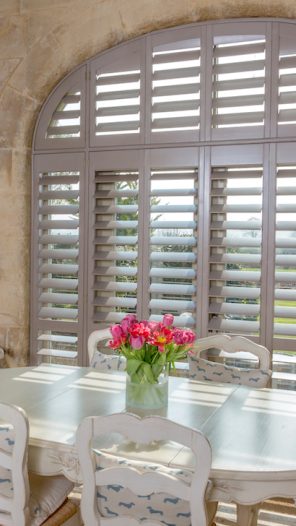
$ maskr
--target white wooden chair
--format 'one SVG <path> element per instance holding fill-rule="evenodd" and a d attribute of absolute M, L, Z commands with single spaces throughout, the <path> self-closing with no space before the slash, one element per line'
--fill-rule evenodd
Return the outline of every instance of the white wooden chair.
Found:
<path fill-rule="evenodd" d="M 0 526 L 37 526 L 41 525 L 52 526 L 79 526 L 81 522 L 78 507 L 67 502 L 67 497 L 74 485 L 63 476 L 51 477 L 43 477 L 32 474 L 28 474 L 27 465 L 29 426 L 27 418 L 23 410 L 15 406 L 0 403 Z"/>
<path fill-rule="evenodd" d="M 125 370 L 126 362 L 126 357 L 113 354 L 107 354 L 102 352 L 98 349 L 98 345 L 111 339 L 111 335 L 109 329 L 94 330 L 89 336 L 88 341 L 88 347 L 89 363 L 91 367 L 102 370 L 106 371 L 121 370 L 121 371 Z"/>
<path fill-rule="evenodd" d="M 271 378 L 270 361 L 270 354 L 267 348 L 261 345 L 255 343 L 247 338 L 240 336 L 235 336 L 231 337 L 225 334 L 214 335 L 197 340 L 193 354 L 188 356 L 189 366 L 189 378 L 202 381 L 211 381 L 240 384 L 259 388 L 266 387 L 269 383 Z M 203 352 L 212 348 L 229 353 L 238 353 L 240 352 L 249 353 L 256 356 L 259 367 L 245 368 L 235 367 L 211 361 L 202 357 Z"/>
<path fill-rule="evenodd" d="M 142 524 L 149 526 L 175 525 L 180 526 L 205 526 L 210 523 L 207 517 L 205 498 L 211 464 L 211 448 L 206 438 L 199 431 L 185 427 L 159 416 L 153 416 L 142 418 L 126 413 L 121 413 L 107 416 L 86 418 L 79 427 L 77 434 L 77 446 L 83 481 L 81 507 L 82 519 L 87 526 L 138 526 Z M 160 465 L 127 460 L 93 450 L 92 441 L 101 435 L 107 433 L 118 433 L 138 444 L 146 444 L 152 441 L 169 440 L 179 443 L 191 449 L 195 458 L 195 472 L 178 469 L 166 468 Z"/>
<path fill-rule="evenodd" d="M 257 388 L 263 388 L 269 385 L 271 378 L 270 362 L 271 358 L 267 348 L 254 342 L 247 338 L 240 336 L 230 336 L 226 334 L 213 335 L 197 340 L 195 347 L 195 355 L 188 356 L 189 366 L 189 377 L 194 380 L 205 381 L 212 381 L 239 384 Z M 225 353 L 249 353 L 253 355 L 257 358 L 258 367 L 246 368 L 234 367 L 211 361 L 201 357 L 202 353 L 213 348 Z M 248 508 L 237 505 L 238 525 L 241 517 L 243 518 L 246 524 L 256 524 L 256 519 L 260 505 L 253 506 Z"/>

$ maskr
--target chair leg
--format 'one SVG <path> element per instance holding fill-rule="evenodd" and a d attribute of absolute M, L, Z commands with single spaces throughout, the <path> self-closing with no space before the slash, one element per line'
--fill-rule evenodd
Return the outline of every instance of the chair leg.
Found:
<path fill-rule="evenodd" d="M 237 507 L 237 525 L 240 526 L 257 526 L 258 513 L 259 509 L 259 504 L 251 505 L 247 506 L 238 504 Z"/>
<path fill-rule="evenodd" d="M 208 525 L 211 526 L 215 524 L 213 521 L 217 511 L 218 503 L 219 502 L 213 502 L 207 501 L 206 504 L 207 513 L 208 521 Z"/>

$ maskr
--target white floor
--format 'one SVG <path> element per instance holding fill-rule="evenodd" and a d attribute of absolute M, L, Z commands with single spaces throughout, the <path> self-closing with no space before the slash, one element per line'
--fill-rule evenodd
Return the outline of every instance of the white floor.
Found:
<path fill-rule="evenodd" d="M 258 526 L 296 526 L 296 507 L 293 501 L 272 500 L 274 501 L 267 501 L 263 506 L 259 513 Z M 236 524 L 235 506 L 230 504 L 220 504 L 218 510 L 215 521 L 217 526 L 226 526 Z"/>

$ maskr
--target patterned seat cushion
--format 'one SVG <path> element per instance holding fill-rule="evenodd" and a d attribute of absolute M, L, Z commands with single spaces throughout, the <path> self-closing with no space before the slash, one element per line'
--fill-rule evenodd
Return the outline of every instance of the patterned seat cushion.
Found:
<path fill-rule="evenodd" d="M 29 473 L 30 495 L 29 506 L 31 519 L 30 526 L 39 526 L 61 506 L 75 485 L 63 476 L 54 476 L 44 477 Z M 4 451 L 8 453 L 12 453 L 15 439 L 15 434 L 12 426 L 0 425 L 0 450 Z M 9 497 L 13 497 L 12 471 L 0 466 L 0 496 Z"/>
<path fill-rule="evenodd" d="M 113 371 L 115 370 L 124 371 L 126 366 L 126 360 L 124 356 L 110 355 L 105 354 L 100 352 L 101 351 L 96 350 L 93 355 L 90 365 L 92 367 L 104 371 L 109 371 L 107 370 Z"/>
<path fill-rule="evenodd" d="M 271 372 L 269 369 L 268 371 L 260 369 L 252 369 L 233 367 L 203 359 L 195 356 L 188 356 L 189 364 L 189 377 L 194 380 L 205 381 L 211 381 L 244 385 L 251 387 L 262 388 L 266 387 L 271 376 Z"/>
<path fill-rule="evenodd" d="M 106 486 L 97 487 L 98 507 L 101 515 L 108 517 L 124 515 L 133 515 L 141 519 L 155 519 L 167 526 L 190 526 L 191 522 L 189 503 L 178 498 L 165 493 L 154 493 L 143 496 L 137 496 L 130 490 L 120 485 L 113 484 Z M 146 463 L 139 461 L 133 461 L 107 454 L 96 452 L 97 471 L 111 466 L 122 465 L 130 466 L 135 468 L 142 473 L 152 471 L 158 471 L 176 476 L 185 482 L 191 483 L 191 472 L 186 470 L 167 468 L 158 464 Z"/>

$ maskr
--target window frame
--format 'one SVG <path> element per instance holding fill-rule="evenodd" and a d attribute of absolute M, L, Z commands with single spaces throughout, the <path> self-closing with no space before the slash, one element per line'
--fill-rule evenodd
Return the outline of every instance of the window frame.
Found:
<path fill-rule="evenodd" d="M 274 294 L 275 236 L 275 213 L 269 203 L 276 204 L 276 171 L 277 157 L 282 160 L 288 152 L 289 162 L 296 164 L 293 152 L 296 142 L 296 124 L 277 124 L 279 85 L 279 55 L 289 53 L 296 57 L 296 21 L 280 19 L 237 19 L 200 23 L 158 31 L 121 44 L 86 61 L 59 83 L 45 103 L 38 119 L 33 140 L 32 251 L 31 334 L 30 338 L 31 362 L 37 362 L 36 343 L 40 326 L 38 319 L 39 284 L 38 219 L 39 212 L 38 177 L 39 170 L 49 170 L 56 166 L 67 166 L 68 171 L 78 165 L 81 175 L 80 199 L 79 244 L 79 318 L 77 327 L 78 341 L 77 364 L 83 365 L 87 364 L 86 346 L 88 334 L 99 325 L 93 321 L 93 286 L 94 198 L 95 188 L 94 179 L 96 170 L 123 168 L 131 169 L 132 159 L 136 159 L 141 175 L 142 186 L 139 206 L 144 207 L 141 222 L 142 230 L 149 219 L 149 211 L 147 207 L 148 191 L 148 173 L 150 160 L 155 158 L 154 167 L 164 159 L 167 166 L 182 165 L 179 155 L 185 159 L 188 152 L 198 153 L 197 167 L 199 175 L 199 214 L 198 245 L 200 252 L 197 262 L 197 291 L 195 313 L 198 337 L 205 337 L 208 333 L 209 317 L 209 301 L 210 182 L 211 166 L 242 163 L 242 152 L 251 165 L 257 158 L 259 149 L 263 168 L 262 235 L 262 261 L 265 271 L 261 281 L 261 333 L 254 340 L 272 349 L 273 345 L 272 330 L 273 326 Z M 212 104 L 213 39 L 220 41 L 242 40 L 247 36 L 264 35 L 266 42 L 265 71 L 265 113 L 264 126 L 259 130 L 252 126 L 238 130 L 211 128 Z M 151 132 L 152 96 L 152 49 L 169 49 L 179 43 L 186 47 L 185 42 L 200 39 L 200 126 L 198 131 L 187 130 L 157 134 Z M 95 133 L 95 119 L 96 97 L 95 80 L 98 70 L 112 74 L 112 63 L 120 63 L 122 68 L 140 67 L 140 133 L 135 135 L 121 135 L 98 138 Z M 46 134 L 51 118 L 66 93 L 77 88 L 81 93 L 80 116 L 80 136 L 76 138 L 46 139 Z M 137 303 L 143 304 L 138 311 L 142 318 L 149 316 L 147 297 L 149 286 L 149 251 L 147 245 L 141 256 L 142 279 Z M 149 244 L 147 229 L 143 233 L 144 243 Z M 288 347 L 296 351 L 296 346 L 289 342 Z M 291 98 L 296 97 L 296 86 Z"/>

